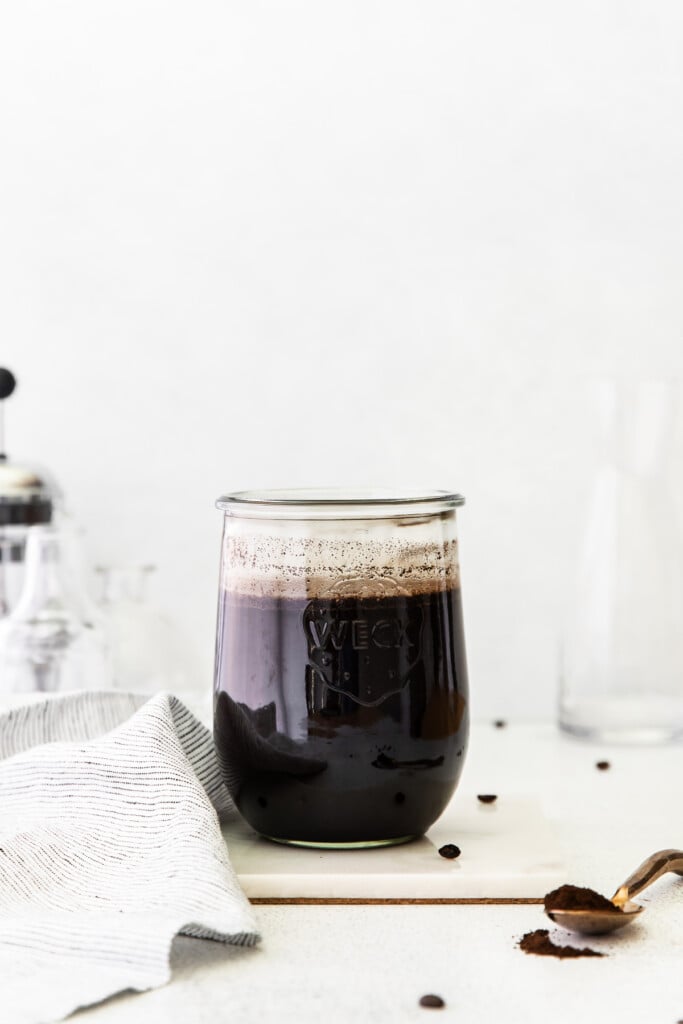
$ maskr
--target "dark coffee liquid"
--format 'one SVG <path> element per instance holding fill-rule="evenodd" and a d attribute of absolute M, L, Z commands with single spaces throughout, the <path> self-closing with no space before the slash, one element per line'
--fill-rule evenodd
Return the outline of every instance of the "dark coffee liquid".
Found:
<path fill-rule="evenodd" d="M 466 664 L 459 588 L 441 591 L 371 598 L 345 596 L 303 600 L 222 593 L 219 617 L 215 707 L 215 742 L 224 777 L 241 815 L 260 833 L 278 839 L 326 843 L 363 843 L 421 835 L 443 811 L 460 777 L 468 730 Z"/>

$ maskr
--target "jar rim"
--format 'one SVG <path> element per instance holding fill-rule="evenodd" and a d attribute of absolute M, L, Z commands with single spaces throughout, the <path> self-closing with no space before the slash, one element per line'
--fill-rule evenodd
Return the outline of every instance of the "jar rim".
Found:
<path fill-rule="evenodd" d="M 272 489 L 236 491 L 221 496 L 216 502 L 216 507 L 228 515 L 285 518 L 370 518 L 401 515 L 410 516 L 439 514 L 463 505 L 466 501 L 461 494 L 447 490 L 410 488 L 398 489 L 387 487 L 319 487 L 314 488 Z"/>

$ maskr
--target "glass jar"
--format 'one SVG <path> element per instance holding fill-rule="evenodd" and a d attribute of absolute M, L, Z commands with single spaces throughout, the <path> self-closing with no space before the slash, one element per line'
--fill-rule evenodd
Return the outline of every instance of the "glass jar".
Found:
<path fill-rule="evenodd" d="M 468 734 L 468 697 L 455 509 L 465 502 L 461 496 L 443 491 L 400 495 L 376 491 L 358 494 L 324 490 L 243 492 L 222 497 L 216 504 L 224 513 L 217 630 L 214 702 L 214 738 L 225 781 L 240 813 L 256 831 L 273 840 L 309 846 L 360 847 L 399 843 L 423 834 L 444 810 L 461 775 Z"/>

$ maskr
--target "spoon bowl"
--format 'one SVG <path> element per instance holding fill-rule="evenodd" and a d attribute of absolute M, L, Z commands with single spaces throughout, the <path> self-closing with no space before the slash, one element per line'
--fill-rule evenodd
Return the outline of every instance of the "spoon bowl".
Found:
<path fill-rule="evenodd" d="M 656 852 L 646 859 L 617 890 L 612 899 L 614 910 L 606 909 L 573 909 L 569 910 L 546 908 L 545 913 L 553 922 L 570 931 L 588 935 L 604 934 L 621 929 L 635 920 L 644 908 L 633 902 L 631 898 L 641 892 L 664 874 L 671 872 L 683 877 L 683 851 L 675 849 L 668 849 Z"/>
<path fill-rule="evenodd" d="M 619 911 L 615 906 L 615 911 L 603 910 L 547 910 L 546 914 L 552 921 L 565 929 L 587 935 L 599 935 L 618 930 L 626 926 L 643 911 L 643 907 L 629 900 Z"/>

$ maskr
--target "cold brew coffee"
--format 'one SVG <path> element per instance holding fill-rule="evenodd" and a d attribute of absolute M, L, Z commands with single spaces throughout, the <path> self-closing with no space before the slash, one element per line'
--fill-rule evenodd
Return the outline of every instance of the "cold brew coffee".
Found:
<path fill-rule="evenodd" d="M 232 533 L 224 539 L 224 577 L 220 594 L 216 665 L 214 737 L 223 774 L 239 812 L 263 836 L 294 843 L 349 846 L 399 842 L 422 834 L 445 809 L 462 771 L 468 728 L 467 678 L 456 541 L 449 539 L 439 544 L 408 541 L 417 530 L 405 529 L 406 541 L 361 542 L 354 535 L 279 543 L 268 535 L 246 541 Z"/>

